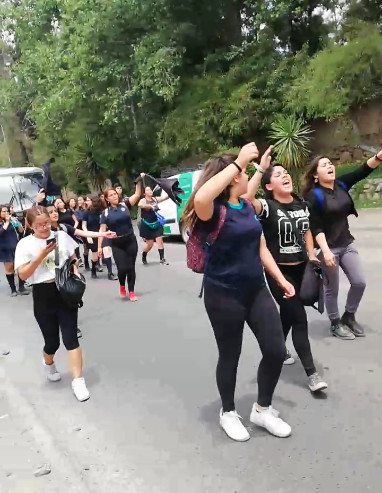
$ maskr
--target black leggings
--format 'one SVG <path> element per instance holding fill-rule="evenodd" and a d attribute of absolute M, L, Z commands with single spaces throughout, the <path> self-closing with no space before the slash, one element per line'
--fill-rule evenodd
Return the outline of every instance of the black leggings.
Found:
<path fill-rule="evenodd" d="M 53 283 L 43 283 L 33 285 L 33 293 L 34 315 L 43 335 L 45 344 L 44 347 L 44 352 L 49 355 L 54 355 L 60 346 L 60 338 L 59 331 L 61 328 L 62 339 L 66 349 L 71 350 L 77 349 L 79 346 L 77 334 L 78 309 L 72 309 L 68 307 L 61 298 L 54 281 Z"/>
<path fill-rule="evenodd" d="M 215 336 L 219 353 L 219 357 L 216 372 L 217 385 L 221 397 L 224 413 L 235 409 L 234 397 L 237 371 L 242 345 L 244 323 L 247 323 L 257 339 L 262 353 L 262 358 L 258 368 L 258 404 L 264 408 L 271 404 L 274 391 L 278 382 L 286 352 L 279 313 L 266 285 L 256 290 L 248 290 L 242 295 L 236 295 L 230 290 L 225 289 L 206 281 L 204 299 L 205 305 Z"/>
<path fill-rule="evenodd" d="M 138 250 L 138 246 L 136 238 L 134 234 L 133 234 L 112 240 L 112 252 L 117 268 L 120 286 L 125 286 L 126 280 L 127 279 L 129 292 L 134 292 L 136 276 L 135 267 Z"/>
<path fill-rule="evenodd" d="M 268 284 L 272 294 L 280 307 L 280 313 L 285 339 L 286 340 L 291 328 L 292 330 L 292 338 L 295 349 L 302 363 L 306 373 L 309 376 L 316 372 L 308 336 L 308 325 L 306 311 L 304 305 L 299 298 L 300 289 L 305 267 L 305 262 L 297 265 L 278 265 L 286 279 L 295 287 L 296 295 L 292 298 L 286 299 L 282 290 L 277 284 L 274 279 L 267 275 Z"/>

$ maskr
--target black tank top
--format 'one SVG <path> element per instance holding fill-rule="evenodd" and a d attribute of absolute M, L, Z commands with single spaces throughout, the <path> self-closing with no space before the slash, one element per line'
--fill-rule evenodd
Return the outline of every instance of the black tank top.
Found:
<path fill-rule="evenodd" d="M 145 221 L 149 223 L 153 223 L 157 221 L 157 217 L 154 210 L 142 208 L 141 211 L 141 218 L 145 220 Z M 154 198 L 152 202 L 149 202 L 145 199 L 146 204 L 149 205 L 157 206 L 157 202 Z"/>

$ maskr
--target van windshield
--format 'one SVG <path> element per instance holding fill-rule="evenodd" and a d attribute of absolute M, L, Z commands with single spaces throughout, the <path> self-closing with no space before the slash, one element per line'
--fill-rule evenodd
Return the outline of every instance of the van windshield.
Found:
<path fill-rule="evenodd" d="M 37 173 L 19 174 L 11 176 L 7 175 L 0 175 L 0 204 L 13 204 L 15 212 L 20 212 L 31 207 L 33 204 L 39 188 L 38 183 L 42 178 L 42 173 L 36 172 Z"/>

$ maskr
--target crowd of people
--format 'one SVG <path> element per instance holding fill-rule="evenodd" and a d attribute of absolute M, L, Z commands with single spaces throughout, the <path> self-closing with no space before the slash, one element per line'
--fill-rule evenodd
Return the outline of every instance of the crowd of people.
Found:
<path fill-rule="evenodd" d="M 284 364 L 296 363 L 285 345 L 290 332 L 293 344 L 307 377 L 307 388 L 312 392 L 324 391 L 329 386 L 316 369 L 309 339 L 309 327 L 306 309 L 300 295 L 304 273 L 309 261 L 321 267 L 325 277 L 325 304 L 332 335 L 344 341 L 366 336 L 364 326 L 354 318 L 366 287 L 362 266 L 349 229 L 348 216 L 357 213 L 349 191 L 355 184 L 364 179 L 382 162 L 382 151 L 351 172 L 336 179 L 335 167 L 329 158 L 321 156 L 314 159 L 306 172 L 301 197 L 294 192 L 291 176 L 281 164 L 272 162 L 272 146 L 267 149 L 250 181 L 246 173 L 246 166 L 260 157 L 255 142 L 244 146 L 238 155 L 226 154 L 215 156 L 206 162 L 201 176 L 184 208 L 182 220 L 190 233 L 198 231 L 208 247 L 203 273 L 204 305 L 214 333 L 218 350 L 216 378 L 221 400 L 220 425 L 230 438 L 237 441 L 245 441 L 251 438 L 236 410 L 235 403 L 236 374 L 242 347 L 243 333 L 245 321 L 258 341 L 262 356 L 258 369 L 258 397 L 251 410 L 250 421 L 278 437 L 288 437 L 291 433 L 291 427 L 272 406 L 273 395 Z M 136 264 L 138 245 L 130 213 L 132 207 L 137 203 L 141 213 L 139 232 L 143 241 L 142 262 L 146 266 L 148 254 L 156 242 L 161 265 L 168 265 L 164 253 L 162 221 L 158 212 L 160 202 L 169 197 L 155 198 L 150 187 L 143 187 L 143 172 L 132 196 L 125 196 L 119 184 L 104 191 L 102 195 L 93 194 L 70 199 L 67 204 L 59 197 L 50 206 L 43 190 L 37 196 L 36 205 L 27 211 L 25 224 L 21 225 L 8 206 L 1 207 L 0 228 L 0 256 L 12 294 L 30 294 L 24 282 L 32 286 L 34 314 L 44 339 L 43 361 L 49 381 L 61 379 L 54 362 L 61 332 L 73 377 L 72 388 L 78 401 L 88 400 L 89 394 L 82 373 L 82 356 L 78 340 L 78 310 L 65 305 L 55 283 L 56 251 L 61 266 L 67 259 L 77 260 L 78 266 L 90 270 L 92 280 L 98 277 L 101 258 L 108 271 L 108 280 L 119 280 L 119 296 L 135 303 Z M 344 312 L 341 317 L 338 306 L 339 267 L 351 283 Z M 263 198 L 255 198 L 261 185 Z M 116 265 L 117 275 L 113 272 L 112 257 Z"/>

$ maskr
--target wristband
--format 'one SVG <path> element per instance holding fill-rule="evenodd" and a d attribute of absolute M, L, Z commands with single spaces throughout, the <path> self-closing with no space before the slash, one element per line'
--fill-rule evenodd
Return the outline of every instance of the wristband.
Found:
<path fill-rule="evenodd" d="M 234 161 L 230 164 L 233 164 L 238 170 L 240 174 L 242 171 L 243 171 L 241 167 Z"/>
<path fill-rule="evenodd" d="M 377 156 L 379 155 L 375 155 L 374 157 L 378 162 L 382 162 L 382 159 Z"/>
<path fill-rule="evenodd" d="M 259 165 L 256 169 L 258 173 L 263 174 L 265 170 Z"/>

